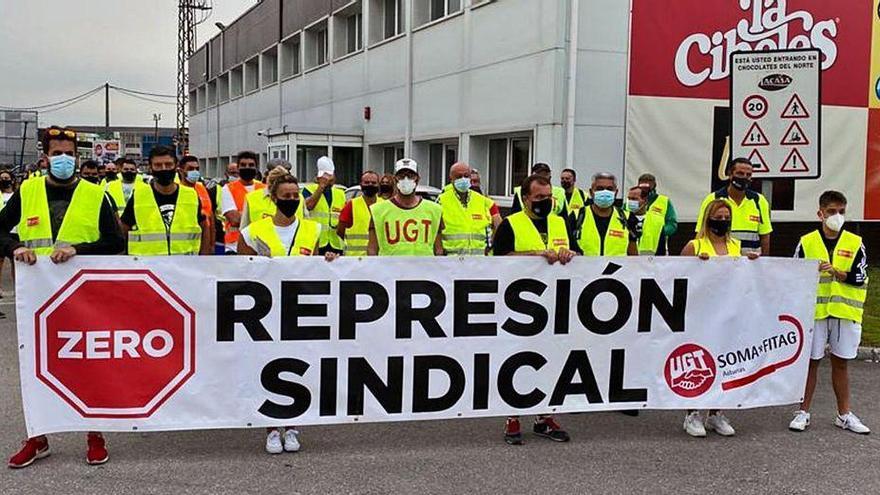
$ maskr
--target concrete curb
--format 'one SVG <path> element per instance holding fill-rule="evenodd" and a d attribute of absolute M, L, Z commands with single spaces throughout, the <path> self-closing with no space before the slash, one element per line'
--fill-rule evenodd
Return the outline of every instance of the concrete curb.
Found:
<path fill-rule="evenodd" d="M 880 348 L 866 347 L 859 347 L 857 359 L 866 361 L 871 362 L 880 363 Z"/>

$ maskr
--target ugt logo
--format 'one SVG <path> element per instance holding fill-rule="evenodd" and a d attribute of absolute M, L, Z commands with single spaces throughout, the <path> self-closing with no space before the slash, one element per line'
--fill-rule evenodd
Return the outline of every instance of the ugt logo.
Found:
<path fill-rule="evenodd" d="M 688 343 L 677 348 L 668 356 L 664 369 L 664 376 L 668 386 L 677 395 L 687 398 L 696 398 L 709 390 L 714 382 L 716 375 L 716 365 L 709 351 L 699 345 Z"/>

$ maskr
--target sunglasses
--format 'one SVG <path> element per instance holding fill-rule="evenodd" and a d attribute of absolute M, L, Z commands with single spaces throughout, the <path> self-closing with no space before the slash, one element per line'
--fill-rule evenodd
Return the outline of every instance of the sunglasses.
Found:
<path fill-rule="evenodd" d="M 57 137 L 63 135 L 68 138 L 72 139 L 76 139 L 76 134 L 73 130 L 63 129 L 51 128 L 46 131 L 49 137 Z"/>

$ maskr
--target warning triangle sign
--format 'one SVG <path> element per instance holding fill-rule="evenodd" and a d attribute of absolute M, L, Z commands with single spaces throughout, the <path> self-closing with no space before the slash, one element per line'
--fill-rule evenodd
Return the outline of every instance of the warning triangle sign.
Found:
<path fill-rule="evenodd" d="M 748 160 L 753 164 L 753 173 L 766 173 L 771 172 L 765 160 L 758 149 L 754 149 L 750 155 L 749 154 Z"/>
<path fill-rule="evenodd" d="M 780 144 L 790 146 L 797 146 L 808 145 L 810 144 L 809 140 L 801 127 L 797 121 L 794 121 L 785 134 Z"/>
<path fill-rule="evenodd" d="M 754 122 L 746 134 L 741 144 L 743 147 L 762 146 L 767 146 L 770 144 L 766 135 L 757 122 Z"/>
<path fill-rule="evenodd" d="M 802 173 L 810 171 L 809 167 L 801 154 L 797 148 L 794 147 L 782 167 L 780 171 L 784 173 Z"/>
<path fill-rule="evenodd" d="M 785 108 L 781 116 L 784 119 L 805 119 L 810 117 L 809 112 L 803 102 L 797 94 L 794 94 Z"/>

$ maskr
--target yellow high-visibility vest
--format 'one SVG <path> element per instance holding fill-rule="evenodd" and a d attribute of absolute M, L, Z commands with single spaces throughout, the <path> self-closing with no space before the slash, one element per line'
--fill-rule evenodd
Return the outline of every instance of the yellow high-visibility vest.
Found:
<path fill-rule="evenodd" d="M 693 240 L 695 251 L 695 255 L 699 256 L 705 254 L 711 257 L 717 257 L 718 255 L 710 239 L 706 238 L 697 238 Z M 735 257 L 742 256 L 741 241 L 731 237 L 726 242 L 728 252 L 726 256 Z"/>
<path fill-rule="evenodd" d="M 50 255 L 55 247 L 69 246 L 84 243 L 95 242 L 100 239 L 99 219 L 104 196 L 103 188 L 84 180 L 79 180 L 63 219 L 56 239 L 53 241 L 49 207 L 46 190 L 47 176 L 38 176 L 23 182 L 19 191 L 21 202 L 21 215 L 18 227 L 18 234 L 21 242 L 28 248 L 32 249 L 38 255 Z"/>
<path fill-rule="evenodd" d="M 604 244 L 600 238 L 593 211 L 591 205 L 579 210 L 577 217 L 577 239 L 584 256 L 624 256 L 628 255 L 629 237 L 629 231 L 624 217 L 625 213 L 621 210 L 614 208 L 604 238 Z"/>
<path fill-rule="evenodd" d="M 511 215 L 507 219 L 514 234 L 514 252 L 520 253 L 551 250 L 558 253 L 561 249 L 570 249 L 568 233 L 565 222 L 561 217 L 554 215 L 547 216 L 547 227 L 546 242 L 535 226 L 532 220 L 525 212 L 521 211 Z"/>
<path fill-rule="evenodd" d="M 274 216 L 276 212 L 277 207 L 270 197 L 269 190 L 265 189 L 255 190 L 248 193 L 245 198 L 247 204 L 249 220 L 250 223 L 266 218 Z M 301 219 L 305 218 L 305 201 L 301 200 L 294 217 Z"/>
<path fill-rule="evenodd" d="M 442 207 L 436 203 L 421 199 L 419 205 L 412 209 L 404 209 L 399 207 L 390 200 L 370 206 L 378 245 L 378 255 L 383 256 L 433 256 L 435 243 L 442 219 Z"/>
<path fill-rule="evenodd" d="M 117 211 L 120 216 L 123 213 L 127 203 L 122 186 L 123 182 L 119 180 L 108 182 L 106 186 L 106 191 L 113 199 L 117 207 Z M 133 184 L 132 194 L 129 198 L 134 196 L 134 189 L 141 187 L 145 187 L 149 188 L 149 186 L 143 181 L 142 176 L 138 175 Z"/>
<path fill-rule="evenodd" d="M 338 225 L 339 215 L 346 202 L 344 191 L 335 187 L 331 187 L 332 195 L 332 204 L 328 204 L 326 199 L 322 193 L 314 209 L 310 210 L 309 217 L 322 225 L 319 242 L 320 248 L 329 244 L 331 248 L 338 250 L 343 250 L 343 244 L 335 230 Z M 318 186 L 315 184 L 306 185 L 306 189 L 311 194 L 315 194 Z"/>
<path fill-rule="evenodd" d="M 578 211 L 586 205 L 586 201 L 587 193 L 580 189 L 575 187 L 572 193 L 571 199 L 566 201 L 566 205 L 569 213 L 573 214 L 577 214 Z"/>
<path fill-rule="evenodd" d="M 658 195 L 657 199 L 653 202 L 647 210 L 643 222 L 641 235 L 638 245 L 640 255 L 654 255 L 658 250 L 660 241 L 665 223 L 665 219 L 670 199 L 666 196 Z"/>
<path fill-rule="evenodd" d="M 186 255 L 197 255 L 200 250 L 202 230 L 197 220 L 199 212 L 198 193 L 192 188 L 178 186 L 178 194 L 174 214 L 170 228 L 166 228 L 164 221 L 154 196 L 152 187 L 136 188 L 133 195 L 136 229 L 128 233 L 128 254 L 139 256 Z"/>
<path fill-rule="evenodd" d="M 352 226 L 345 230 L 345 245 L 344 256 L 366 256 L 369 237 L 369 225 L 372 217 L 371 212 L 363 196 L 359 196 L 351 200 L 352 210 Z M 386 201 L 382 198 L 377 196 L 375 204 Z"/>
<path fill-rule="evenodd" d="M 566 204 L 565 190 L 559 186 L 552 186 L 553 208 L 552 214 L 560 215 Z M 525 209 L 525 205 L 522 197 L 521 186 L 514 187 L 514 196 L 518 199 L 522 209 Z"/>
<path fill-rule="evenodd" d="M 745 191 L 745 196 L 739 205 L 729 197 L 726 188 L 711 193 L 704 198 L 697 220 L 695 232 L 700 233 L 702 222 L 707 206 L 716 199 L 724 199 L 731 208 L 731 236 L 741 241 L 743 252 L 761 252 L 760 236 L 768 234 L 772 232 L 770 207 L 768 202 L 762 194 L 749 190 Z"/>
<path fill-rule="evenodd" d="M 867 280 L 864 285 L 859 287 L 840 282 L 829 274 L 822 272 L 820 278 L 817 299 L 815 318 L 819 320 L 831 317 L 850 320 L 860 324 L 863 319 L 864 306 L 867 296 Z M 821 236 L 818 230 L 801 237 L 801 244 L 806 258 L 829 262 L 838 270 L 848 273 L 852 270 L 856 254 L 862 248 L 862 237 L 847 231 L 841 232 L 835 247 L 833 255 L 829 255 Z"/>
<path fill-rule="evenodd" d="M 444 231 L 441 238 L 444 249 L 447 255 L 460 256 L 485 256 L 488 237 L 491 233 L 492 218 L 490 210 L 494 204 L 492 200 L 474 191 L 468 191 L 467 207 L 460 202 L 458 192 L 453 188 L 449 188 L 439 196 L 438 201 L 443 210 Z"/>
<path fill-rule="evenodd" d="M 301 256 L 308 256 L 313 255 L 320 236 L 319 233 L 322 228 L 318 223 L 307 219 L 298 219 L 299 224 L 295 233 L 294 240 L 289 249 L 285 248 L 277 232 L 272 217 L 266 217 L 251 223 L 247 228 L 252 239 L 261 241 L 269 247 L 272 257 Z"/>

